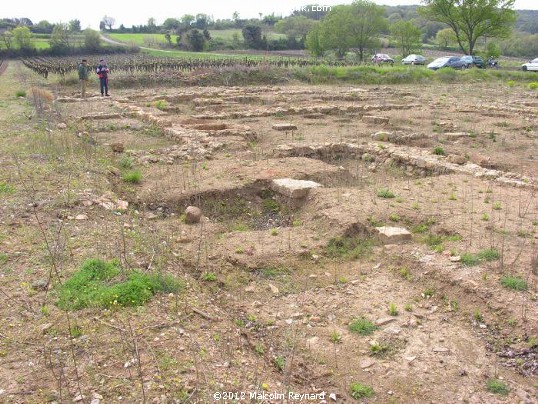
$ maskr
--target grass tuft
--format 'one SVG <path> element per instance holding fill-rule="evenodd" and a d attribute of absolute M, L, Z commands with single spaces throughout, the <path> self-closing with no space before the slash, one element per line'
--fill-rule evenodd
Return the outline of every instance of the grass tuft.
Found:
<path fill-rule="evenodd" d="M 372 387 L 359 383 L 352 383 L 350 389 L 350 394 L 354 399 L 358 400 L 362 398 L 367 398 L 371 397 L 374 393 L 374 391 Z"/>
<path fill-rule="evenodd" d="M 378 197 L 387 199 L 394 198 L 395 198 L 395 194 L 387 188 L 383 188 L 379 190 L 378 189 L 377 195 Z"/>
<path fill-rule="evenodd" d="M 109 308 L 116 307 L 141 306 L 151 299 L 154 294 L 161 293 L 179 292 L 183 287 L 182 283 L 172 276 L 134 271 L 127 273 L 122 273 L 116 261 L 107 262 L 97 259 L 93 259 L 84 262 L 81 267 L 59 288 L 57 305 L 62 309 L 69 310 L 78 310 L 90 307 Z"/>
<path fill-rule="evenodd" d="M 377 326 L 369 320 L 364 317 L 359 318 L 355 319 L 350 323 L 348 327 L 351 332 L 357 333 L 364 336 L 372 334 L 377 328 Z"/>
<path fill-rule="evenodd" d="M 502 380 L 492 378 L 487 380 L 486 385 L 486 389 L 490 392 L 495 394 L 504 395 L 508 395 L 510 391 L 510 389 Z"/>
<path fill-rule="evenodd" d="M 369 255 L 375 243 L 373 239 L 357 237 L 338 237 L 331 239 L 325 248 L 325 254 L 330 258 L 357 259 Z"/>
<path fill-rule="evenodd" d="M 141 172 L 137 170 L 133 170 L 128 172 L 124 174 L 122 178 L 124 182 L 130 183 L 133 184 L 138 184 L 142 181 L 142 176 Z"/>
<path fill-rule="evenodd" d="M 509 289 L 511 289 L 521 291 L 527 290 L 528 285 L 527 284 L 526 280 L 517 276 L 512 276 L 506 275 L 508 276 L 503 276 L 500 280 L 501 285 Z"/>

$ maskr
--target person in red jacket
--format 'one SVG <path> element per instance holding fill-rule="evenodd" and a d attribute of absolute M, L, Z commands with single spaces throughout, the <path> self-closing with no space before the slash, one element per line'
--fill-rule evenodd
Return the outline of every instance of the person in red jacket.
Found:
<path fill-rule="evenodd" d="M 104 59 L 99 60 L 99 64 L 96 69 L 96 72 L 99 78 L 100 82 L 100 86 L 101 96 L 110 96 L 108 92 L 108 76 L 109 70 L 106 63 Z"/>

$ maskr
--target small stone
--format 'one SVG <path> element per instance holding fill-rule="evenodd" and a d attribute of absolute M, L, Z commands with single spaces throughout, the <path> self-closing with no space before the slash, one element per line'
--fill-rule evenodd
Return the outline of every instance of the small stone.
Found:
<path fill-rule="evenodd" d="M 396 327 L 389 327 L 384 330 L 384 332 L 389 334 L 396 335 L 400 333 L 401 331 L 401 329 Z"/>
<path fill-rule="evenodd" d="M 438 353 L 442 353 L 449 352 L 449 349 L 445 347 L 434 347 L 433 350 L 433 352 Z"/>
<path fill-rule="evenodd" d="M 73 402 L 78 402 L 83 401 L 84 397 L 83 396 L 79 394 L 79 395 L 76 396 L 73 400 Z"/>
<path fill-rule="evenodd" d="M 272 284 L 270 284 L 268 285 L 272 293 L 276 295 L 277 294 L 279 294 L 279 289 L 275 286 Z"/>
<path fill-rule="evenodd" d="M 337 399 L 337 395 L 334 393 L 330 393 L 329 396 L 330 399 L 334 401 L 338 400 Z"/>
<path fill-rule="evenodd" d="M 119 211 L 126 211 L 128 207 L 129 203 L 127 201 L 121 200 L 118 199 L 116 203 L 116 209 Z"/>
<path fill-rule="evenodd" d="M 319 337 L 315 336 L 313 337 L 312 337 L 308 339 L 307 338 L 307 343 L 310 345 L 316 345 L 319 339 Z"/>
<path fill-rule="evenodd" d="M 194 224 L 199 223 L 202 215 L 202 213 L 201 209 L 195 206 L 188 206 L 185 211 L 185 223 L 188 224 Z"/>
<path fill-rule="evenodd" d="M 374 365 L 376 362 L 371 359 L 366 359 L 362 361 L 361 361 L 359 365 L 361 368 L 362 369 L 366 369 Z"/>
<path fill-rule="evenodd" d="M 409 362 L 411 362 L 415 360 L 416 358 L 416 356 L 406 356 L 403 358 Z"/>
<path fill-rule="evenodd" d="M 84 220 L 88 220 L 88 216 L 85 214 L 79 214 L 75 216 L 75 220 L 83 221 Z"/>
<path fill-rule="evenodd" d="M 377 326 L 381 326 L 392 322 L 396 320 L 394 317 L 386 317 L 384 318 L 380 318 L 376 320 L 375 325 Z"/>
<path fill-rule="evenodd" d="M 447 161 L 451 163 L 461 165 L 465 164 L 467 160 L 466 159 L 464 156 L 456 155 L 450 155 L 447 157 Z"/>
<path fill-rule="evenodd" d="M 90 403 L 91 404 L 100 404 L 100 399 L 96 398 L 93 398 Z"/>
<path fill-rule="evenodd" d="M 45 279 L 41 279 L 34 281 L 31 285 L 32 289 L 37 290 L 46 290 L 48 286 L 48 281 Z"/>
<path fill-rule="evenodd" d="M 67 125 L 65 123 L 61 122 L 57 124 L 57 128 L 60 129 L 66 129 L 67 127 Z"/>
<path fill-rule="evenodd" d="M 42 334 L 47 334 L 47 333 L 53 326 L 53 324 L 51 323 L 45 323 L 47 324 L 42 324 L 40 327 Z"/>
<path fill-rule="evenodd" d="M 111 143 L 110 146 L 113 152 L 116 153 L 123 153 L 124 151 L 124 147 L 123 143 L 117 142 L 115 143 Z"/>
<path fill-rule="evenodd" d="M 449 258 L 451 262 L 460 262 L 461 260 L 461 256 L 452 256 Z"/>
<path fill-rule="evenodd" d="M 251 285 L 244 288 L 245 292 L 247 292 L 251 293 L 256 291 L 256 289 L 255 285 Z"/>
<path fill-rule="evenodd" d="M 405 242 L 411 240 L 412 236 L 408 230 L 404 228 L 383 226 L 381 227 L 376 227 L 376 231 L 378 232 L 378 236 L 383 243 L 388 244 L 400 244 Z"/>

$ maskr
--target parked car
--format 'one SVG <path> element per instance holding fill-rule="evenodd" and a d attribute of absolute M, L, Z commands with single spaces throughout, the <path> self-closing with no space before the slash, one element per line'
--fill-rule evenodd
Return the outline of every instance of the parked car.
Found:
<path fill-rule="evenodd" d="M 424 56 L 415 54 L 411 54 L 406 57 L 407 58 L 402 59 L 402 63 L 408 65 L 406 64 L 417 65 L 423 65 L 426 63 L 426 59 Z"/>
<path fill-rule="evenodd" d="M 372 63 L 380 64 L 384 63 L 388 63 L 392 65 L 394 64 L 394 61 L 389 55 L 385 54 L 375 54 L 371 59 Z"/>
<path fill-rule="evenodd" d="M 461 56 L 461 60 L 465 62 L 467 68 L 475 67 L 480 68 L 485 68 L 485 64 L 483 59 L 482 58 L 478 56 L 467 55 L 462 57 Z"/>
<path fill-rule="evenodd" d="M 538 71 L 538 58 L 536 58 L 522 65 L 521 68 L 524 71 Z"/>
<path fill-rule="evenodd" d="M 436 70 L 447 67 L 451 67 L 455 69 L 466 69 L 466 62 L 462 61 L 460 57 L 450 56 L 445 56 L 434 60 L 434 61 L 427 65 L 428 69 Z"/>

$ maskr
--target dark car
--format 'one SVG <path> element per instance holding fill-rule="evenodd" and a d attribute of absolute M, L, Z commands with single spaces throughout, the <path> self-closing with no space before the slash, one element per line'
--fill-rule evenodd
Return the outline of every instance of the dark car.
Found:
<path fill-rule="evenodd" d="M 385 54 L 375 54 L 371 59 L 372 63 L 378 64 L 387 63 L 393 65 L 394 63 L 394 59 L 392 59 L 389 55 Z"/>
<path fill-rule="evenodd" d="M 466 69 L 466 62 L 462 61 L 460 57 L 450 56 L 446 56 L 437 59 L 427 65 L 428 69 L 437 70 L 441 68 L 450 67 L 456 69 Z"/>
<path fill-rule="evenodd" d="M 480 68 L 485 68 L 485 64 L 482 58 L 478 56 L 467 55 L 462 57 L 461 56 L 461 60 L 465 62 L 467 68 L 475 67 Z"/>

